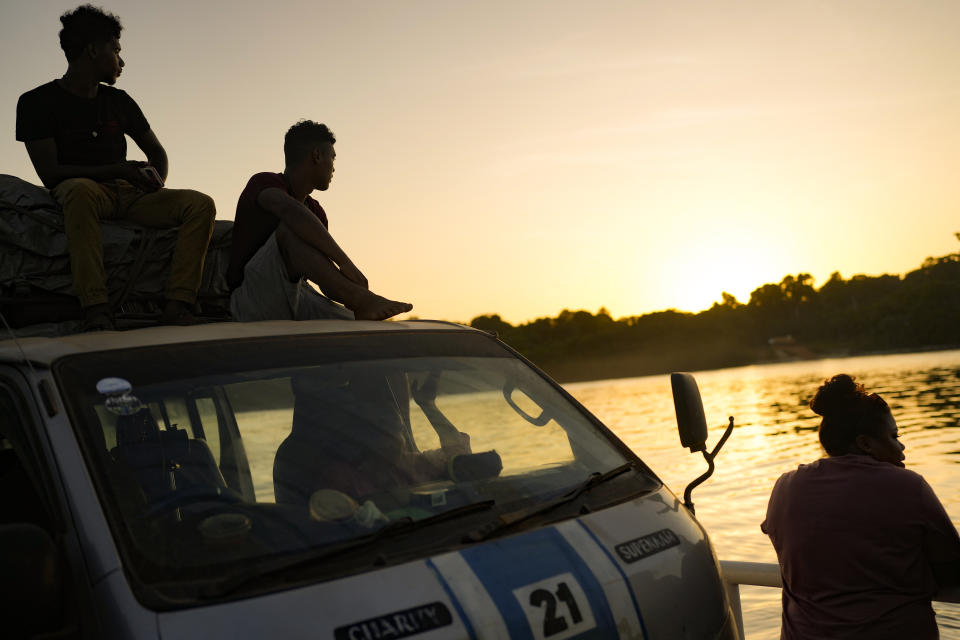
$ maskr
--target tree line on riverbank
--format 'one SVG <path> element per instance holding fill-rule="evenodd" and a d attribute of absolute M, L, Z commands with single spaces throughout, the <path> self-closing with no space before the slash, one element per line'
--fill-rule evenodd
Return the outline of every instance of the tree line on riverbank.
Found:
<path fill-rule="evenodd" d="M 904 275 L 854 276 L 845 281 L 837 271 L 819 289 L 814 287 L 811 274 L 786 275 L 778 284 L 765 284 L 754 290 L 745 304 L 724 291 L 721 301 L 699 313 L 666 310 L 614 320 L 604 308 L 595 313 L 564 310 L 556 318 L 540 318 L 514 327 L 495 314 L 478 316 L 470 322 L 471 326 L 491 331 L 560 381 L 571 381 L 636 376 L 682 370 L 699 370 L 799 358 L 960 346 L 960 252 L 926 260 L 919 268 Z"/>

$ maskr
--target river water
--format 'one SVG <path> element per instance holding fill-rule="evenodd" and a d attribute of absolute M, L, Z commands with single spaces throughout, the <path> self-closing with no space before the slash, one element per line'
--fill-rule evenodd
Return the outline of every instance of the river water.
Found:
<path fill-rule="evenodd" d="M 822 456 L 816 433 L 819 418 L 809 409 L 808 402 L 824 379 L 841 372 L 856 376 L 871 391 L 881 394 L 892 408 L 905 446 L 906 466 L 924 476 L 945 506 L 956 526 L 960 523 L 960 379 L 960 350 L 833 359 L 741 367 L 696 373 L 710 430 L 708 447 L 712 447 L 723 432 L 729 415 L 735 416 L 736 429 L 718 456 L 716 474 L 692 494 L 698 519 L 708 531 L 721 559 L 776 563 L 776 555 L 767 537 L 759 530 L 773 484 L 782 473 Z M 624 440 L 679 497 L 687 483 L 706 469 L 705 460 L 680 447 L 668 375 L 566 384 L 565 388 Z M 779 639 L 780 590 L 761 587 L 741 587 L 746 636 L 750 640 Z M 941 637 L 960 640 L 960 605 L 936 604 Z"/>

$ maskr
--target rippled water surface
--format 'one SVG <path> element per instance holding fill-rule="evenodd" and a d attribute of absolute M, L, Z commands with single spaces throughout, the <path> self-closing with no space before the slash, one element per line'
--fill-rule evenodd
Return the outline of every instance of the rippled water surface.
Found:
<path fill-rule="evenodd" d="M 693 493 L 697 516 L 708 531 L 721 559 L 776 562 L 774 550 L 759 528 L 773 484 L 782 473 L 822 456 L 815 432 L 820 419 L 808 409 L 808 401 L 825 378 L 843 372 L 856 376 L 869 390 L 880 393 L 891 406 L 900 428 L 902 442 L 906 445 L 907 467 L 925 476 L 957 525 L 960 519 L 960 433 L 960 351 L 935 352 L 834 359 L 724 369 L 696 374 L 711 430 L 708 444 L 711 448 L 722 433 L 729 415 L 735 416 L 737 428 L 717 459 L 717 472 Z M 701 455 L 691 455 L 679 445 L 668 375 L 568 384 L 566 388 L 624 440 L 677 495 L 707 467 Z M 779 639 L 780 590 L 760 587 L 743 587 L 741 593 L 747 637 L 751 640 Z M 942 638 L 960 639 L 960 605 L 935 605 Z"/>

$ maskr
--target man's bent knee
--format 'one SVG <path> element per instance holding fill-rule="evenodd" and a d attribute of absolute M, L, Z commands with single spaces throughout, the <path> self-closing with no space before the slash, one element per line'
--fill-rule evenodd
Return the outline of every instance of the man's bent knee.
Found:
<path fill-rule="evenodd" d="M 199 209 L 208 210 L 215 212 L 215 202 L 209 195 L 195 190 L 184 190 L 192 205 Z"/>
<path fill-rule="evenodd" d="M 176 192 L 177 199 L 182 205 L 184 210 L 195 216 L 208 217 L 212 220 L 216 215 L 216 209 L 214 201 L 211 197 L 199 191 L 188 189 L 178 189 Z"/>

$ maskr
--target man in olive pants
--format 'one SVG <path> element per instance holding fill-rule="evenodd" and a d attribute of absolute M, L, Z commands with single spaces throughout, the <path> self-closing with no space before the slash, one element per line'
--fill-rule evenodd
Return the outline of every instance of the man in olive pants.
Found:
<path fill-rule="evenodd" d="M 85 312 L 84 329 L 90 330 L 112 329 L 103 258 L 101 220 L 120 219 L 153 228 L 180 227 L 165 291 L 166 302 L 160 321 L 166 324 L 191 324 L 197 321 L 191 311 L 200 286 L 205 254 L 213 231 L 215 208 L 212 199 L 198 191 L 163 189 L 168 167 L 166 153 L 137 104 L 127 93 L 113 87 L 123 69 L 119 40 L 121 26 L 117 17 L 86 4 L 61 16 L 60 44 L 68 60 L 68 71 L 61 77 L 23 94 L 17 104 L 16 139 L 23 141 L 39 177 L 62 206 L 75 291 Z M 126 135 L 130 136 L 146 155 L 150 162 L 126 161 Z"/>

